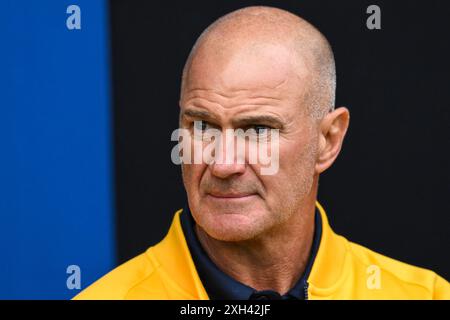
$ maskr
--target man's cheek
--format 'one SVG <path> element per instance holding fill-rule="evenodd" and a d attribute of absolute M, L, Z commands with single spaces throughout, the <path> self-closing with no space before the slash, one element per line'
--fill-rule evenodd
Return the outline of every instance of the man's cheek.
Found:
<path fill-rule="evenodd" d="M 201 183 L 207 173 L 208 168 L 203 165 L 199 164 L 200 165 L 191 164 L 193 165 L 187 165 L 187 170 L 186 179 L 189 183 L 192 191 L 200 192 L 201 187 Z"/>
<path fill-rule="evenodd" d="M 192 165 L 183 165 L 182 167 L 182 171 L 183 181 L 186 189 L 190 192 L 191 192 L 194 185 L 195 185 L 193 182 L 193 170 Z"/>

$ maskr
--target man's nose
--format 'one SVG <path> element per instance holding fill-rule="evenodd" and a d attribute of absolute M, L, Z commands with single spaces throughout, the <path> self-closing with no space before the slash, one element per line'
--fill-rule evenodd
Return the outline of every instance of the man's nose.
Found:
<path fill-rule="evenodd" d="M 224 179 L 236 174 L 238 175 L 244 173 L 246 168 L 245 159 L 245 151 L 241 150 L 237 150 L 238 146 L 234 136 L 232 137 L 226 134 L 222 136 L 221 146 L 218 146 L 217 153 L 213 162 L 210 166 L 211 173 L 215 176 L 219 178 Z"/>
<path fill-rule="evenodd" d="M 245 171 L 245 163 L 243 164 L 239 164 L 241 163 L 233 162 L 235 163 L 227 164 L 222 164 L 214 163 L 210 165 L 211 173 L 215 176 L 222 179 L 225 179 L 231 176 L 237 174 L 235 175 L 243 174 Z"/>

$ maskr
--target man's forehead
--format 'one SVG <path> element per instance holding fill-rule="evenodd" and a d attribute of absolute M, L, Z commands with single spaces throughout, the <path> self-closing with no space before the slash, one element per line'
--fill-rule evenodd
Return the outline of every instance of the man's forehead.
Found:
<path fill-rule="evenodd" d="M 194 89 L 214 89 L 230 93 L 242 91 L 269 92 L 274 92 L 294 89 L 293 86 L 297 86 L 296 90 L 301 90 L 301 85 L 298 81 L 307 79 L 308 70 L 306 64 L 302 59 L 298 59 L 292 49 L 282 45 L 266 43 L 245 44 L 238 48 L 226 48 L 222 51 L 215 48 L 208 47 L 200 49 L 192 60 L 191 65 L 186 76 L 185 89 L 186 93 Z"/>

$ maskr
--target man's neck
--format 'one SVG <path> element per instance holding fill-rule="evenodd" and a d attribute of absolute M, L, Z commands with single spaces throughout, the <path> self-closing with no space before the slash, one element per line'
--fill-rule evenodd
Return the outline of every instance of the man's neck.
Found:
<path fill-rule="evenodd" d="M 195 228 L 200 243 L 213 262 L 224 272 L 236 280 L 257 290 L 274 290 L 282 294 L 287 293 L 304 273 L 309 258 L 314 234 L 314 218 L 315 206 L 313 202 L 312 206 L 304 206 L 302 210 L 292 215 L 287 221 L 255 239 L 236 242 L 221 241 L 211 237 L 197 224 Z"/>

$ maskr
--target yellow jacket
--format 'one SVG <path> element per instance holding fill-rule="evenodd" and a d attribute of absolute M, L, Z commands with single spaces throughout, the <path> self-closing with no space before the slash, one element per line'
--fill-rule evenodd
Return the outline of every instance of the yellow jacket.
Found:
<path fill-rule="evenodd" d="M 308 299 L 450 299 L 450 283 L 432 271 L 413 266 L 394 260 L 351 242 L 333 232 L 330 226 L 325 212 L 320 204 L 316 202 L 322 218 L 322 233 L 320 246 L 308 279 Z M 175 215 L 168 233 L 162 241 L 145 252 L 118 267 L 81 292 L 75 299 L 209 299 L 198 275 L 184 236 L 179 217 L 182 210 L 178 210 Z"/>

